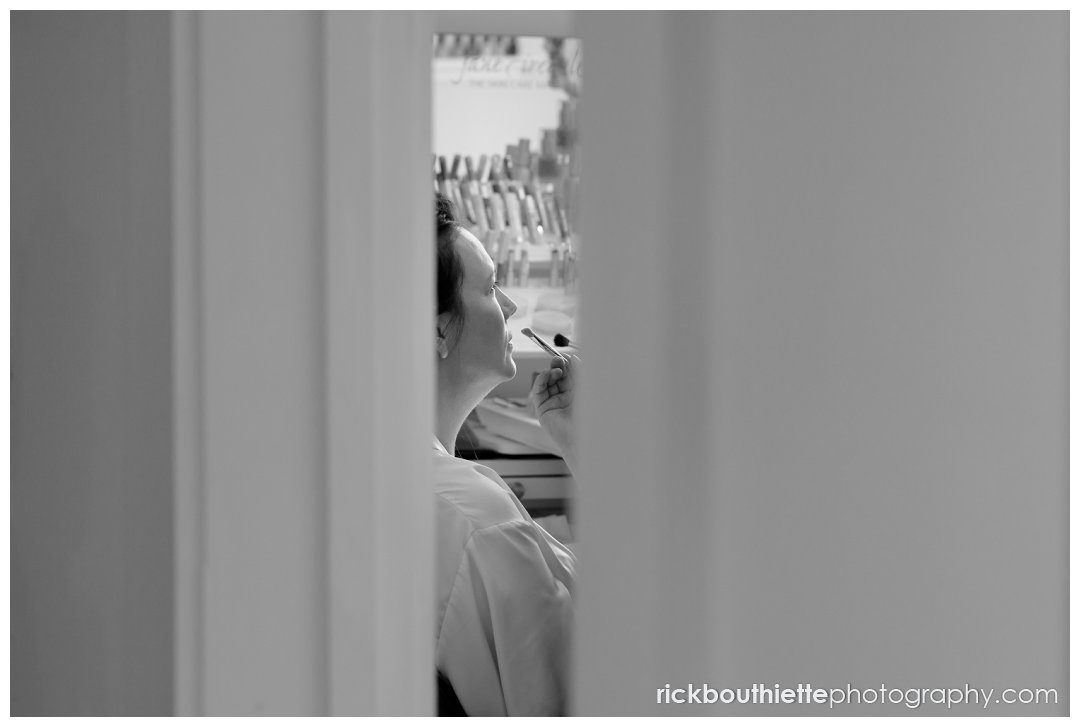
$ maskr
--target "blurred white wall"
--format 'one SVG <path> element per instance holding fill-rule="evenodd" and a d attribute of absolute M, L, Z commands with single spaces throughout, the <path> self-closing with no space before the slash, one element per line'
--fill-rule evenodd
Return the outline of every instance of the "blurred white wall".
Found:
<path fill-rule="evenodd" d="M 16 715 L 167 715 L 173 708 L 173 532 L 172 487 L 170 54 L 168 16 L 162 13 L 13 13 L 11 17 L 11 714 Z"/>
<path fill-rule="evenodd" d="M 478 156 L 504 153 L 506 144 L 517 144 L 520 138 L 529 138 L 532 151 L 538 151 L 542 140 L 542 130 L 558 128 L 561 104 L 568 96 L 564 90 L 546 87 L 546 54 L 543 37 L 573 37 L 573 13 L 569 11 L 446 11 L 432 13 L 438 31 L 477 34 L 503 34 L 524 36 L 518 52 L 528 55 L 529 60 L 474 59 L 467 64 L 464 58 L 437 59 L 439 79 L 432 89 L 432 101 L 435 118 L 431 144 L 433 153 L 446 156 L 448 165 L 456 154 Z M 507 84 L 502 89 L 496 86 L 499 82 Z M 522 72 L 527 68 L 538 73 Z"/>
<path fill-rule="evenodd" d="M 1068 17 L 1066 13 L 775 13 L 582 14 L 581 34 L 588 61 L 582 136 L 585 148 L 582 336 L 589 351 L 583 378 L 585 471 L 580 478 L 581 573 L 577 705 L 584 714 L 828 714 L 828 707 L 658 707 L 656 689 L 691 682 L 715 686 L 798 685 L 1056 687 L 1061 703 L 1042 707 L 953 707 L 951 714 L 1068 714 L 1067 301 Z M 849 707 L 844 714 L 913 714 L 902 705 Z"/>
<path fill-rule="evenodd" d="M 429 324 L 432 304 L 430 248 L 411 242 L 430 238 L 430 16 L 416 13 L 211 12 L 177 15 L 178 82 L 191 92 L 178 116 L 177 157 L 192 163 L 180 183 L 187 195 L 179 213 L 191 224 L 177 236 L 177 251 L 189 262 L 177 325 L 190 334 L 193 359 L 183 359 L 182 390 L 196 405 L 184 417 L 192 436 L 182 456 L 193 464 L 176 483 L 186 508 L 178 513 L 178 557 L 196 566 L 178 579 L 177 597 L 188 610 L 181 646 L 195 645 L 181 659 L 180 713 L 217 715 L 427 714 L 433 710 L 432 536 L 428 457 L 433 404 Z"/>
<path fill-rule="evenodd" d="M 325 708 L 327 676 L 325 659 L 326 575 L 324 562 L 325 502 L 322 381 L 325 350 L 322 325 L 322 159 L 321 26 L 319 13 L 200 13 L 197 22 L 197 145 L 191 151 L 198 166 L 194 186 L 198 197 L 202 366 L 203 443 L 202 460 L 204 588 L 201 669 L 206 714 L 319 715 Z"/>
<path fill-rule="evenodd" d="M 521 138 L 529 138 L 532 151 L 540 150 L 543 129 L 558 128 L 561 103 L 569 96 L 559 89 L 529 87 L 525 88 L 502 88 L 490 85 L 479 87 L 470 86 L 466 73 L 461 74 L 467 78 L 458 83 L 450 82 L 434 84 L 433 93 L 433 111 L 437 121 L 433 125 L 433 152 L 446 157 L 448 165 L 456 154 L 469 155 L 478 160 L 481 155 L 504 154 L 506 144 L 517 144 Z M 448 59 L 450 64 L 462 63 L 462 59 Z"/>

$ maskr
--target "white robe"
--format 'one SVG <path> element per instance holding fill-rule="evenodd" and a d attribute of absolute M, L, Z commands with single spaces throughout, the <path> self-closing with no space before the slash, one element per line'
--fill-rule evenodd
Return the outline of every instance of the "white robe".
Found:
<path fill-rule="evenodd" d="M 573 587 L 576 563 L 574 555 L 534 521 L 500 477 L 492 469 L 450 455 L 435 437 L 433 454 L 437 504 L 437 575 L 436 666 L 451 683 L 465 711 L 471 716 L 560 715 L 568 710 L 568 676 Z"/>

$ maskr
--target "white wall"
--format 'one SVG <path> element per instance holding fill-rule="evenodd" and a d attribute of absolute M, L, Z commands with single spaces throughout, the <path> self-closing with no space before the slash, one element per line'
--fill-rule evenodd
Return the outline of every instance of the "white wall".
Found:
<path fill-rule="evenodd" d="M 15 715 L 165 715 L 172 712 L 173 645 L 171 423 L 171 292 L 168 23 L 166 14 L 14 12 L 11 18 L 11 442 L 11 712 Z"/>
<path fill-rule="evenodd" d="M 408 282 L 431 280 L 430 248 L 412 242 L 430 239 L 430 15 L 413 13 L 209 12 L 177 15 L 179 79 L 185 106 L 178 110 L 177 159 L 193 161 L 182 172 L 177 249 L 184 266 L 179 294 L 178 413 L 185 431 L 178 473 L 178 602 L 182 603 L 178 692 L 182 715 L 319 715 L 428 714 L 434 710 L 433 527 L 428 453 L 433 409 L 429 324 L 433 290 L 420 282 L 411 294 Z"/>
<path fill-rule="evenodd" d="M 446 156 L 449 164 L 455 154 L 471 155 L 476 159 L 481 155 L 504 154 L 506 144 L 517 144 L 520 138 L 530 138 L 532 151 L 540 150 L 543 129 L 557 129 L 562 102 L 568 97 L 565 91 L 545 87 L 546 75 L 525 74 L 520 80 L 523 86 L 515 88 L 511 74 L 495 71 L 490 59 L 467 67 L 463 58 L 440 60 L 446 75 L 442 83 L 436 83 L 432 89 L 433 119 L 432 153 Z M 435 20 L 440 32 L 519 35 L 537 39 L 548 37 L 572 37 L 572 11 L 438 11 Z M 526 42 L 532 57 L 547 62 L 542 40 L 530 41 Z M 508 87 L 494 87 L 497 82 L 506 82 Z M 505 69 L 505 64 L 496 68 Z"/>
<path fill-rule="evenodd" d="M 456 154 L 471 155 L 475 163 L 481 155 L 504 154 L 506 144 L 517 144 L 521 138 L 529 138 L 532 152 L 540 149 L 544 130 L 558 128 L 561 103 L 568 95 L 560 89 L 536 88 L 471 87 L 464 79 L 460 84 L 446 83 L 436 84 L 433 89 L 433 152 L 446 157 L 448 165 Z"/>
<path fill-rule="evenodd" d="M 581 35 L 588 55 L 583 226 L 589 246 L 583 278 L 585 468 L 579 516 L 583 557 L 577 666 L 579 711 L 588 714 L 827 714 L 828 708 L 656 706 L 656 689 L 670 683 L 897 686 L 1056 687 L 1062 703 L 1048 707 L 953 708 L 950 714 L 1067 714 L 1068 633 L 1067 382 L 1067 15 L 1063 13 L 732 13 L 584 16 Z M 843 714 L 913 714 L 906 706 L 845 708 Z"/>
<path fill-rule="evenodd" d="M 198 44 L 199 171 L 203 382 L 204 599 L 204 705 L 208 714 L 316 715 L 324 711 L 327 674 L 324 658 L 326 574 L 321 558 L 324 509 L 321 381 L 323 346 L 321 322 L 321 116 L 319 20 L 318 13 L 201 13 Z"/>

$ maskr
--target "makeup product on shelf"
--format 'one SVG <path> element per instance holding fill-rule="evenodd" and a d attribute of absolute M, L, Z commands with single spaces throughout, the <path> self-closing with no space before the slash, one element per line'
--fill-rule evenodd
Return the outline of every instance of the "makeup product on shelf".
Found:
<path fill-rule="evenodd" d="M 553 229 L 547 238 L 550 240 L 550 258 L 549 285 L 552 289 L 564 284 L 565 263 L 566 245 L 558 234 Z"/>
<path fill-rule="evenodd" d="M 519 180 L 526 183 L 531 181 L 531 165 L 530 142 L 528 138 L 520 138 L 518 144 L 516 157 L 516 166 Z"/>
<path fill-rule="evenodd" d="M 563 265 L 561 251 L 558 244 L 552 244 L 551 247 L 550 265 L 548 283 L 549 287 L 556 288 L 560 286 L 562 282 L 562 277 Z"/>
<path fill-rule="evenodd" d="M 468 186 L 468 183 L 457 183 L 459 193 L 462 199 L 466 216 L 470 224 L 479 228 L 482 227 L 471 191 Z"/>
<path fill-rule="evenodd" d="M 548 181 L 558 180 L 559 176 L 557 141 L 557 131 L 552 129 L 547 129 L 543 131 L 540 154 L 537 163 L 537 176 L 539 180 Z"/>
<path fill-rule="evenodd" d="M 485 211 L 479 183 L 476 178 L 475 171 L 471 156 L 464 156 L 464 163 L 466 176 L 462 183 L 464 196 L 467 201 L 467 205 L 471 208 L 470 217 L 478 232 L 483 233 L 489 229 L 489 225 Z M 483 242 L 483 235 L 478 236 Z"/>
<path fill-rule="evenodd" d="M 545 225 L 545 230 L 552 236 L 561 240 L 564 236 L 563 232 L 560 226 L 556 209 L 554 196 L 549 195 L 543 195 L 543 208 L 545 212 L 545 217 L 547 221 Z"/>
<path fill-rule="evenodd" d="M 525 240 L 526 220 L 521 197 L 516 186 L 511 186 L 508 192 L 503 196 L 507 201 L 510 224 L 514 233 L 521 240 Z"/>
<path fill-rule="evenodd" d="M 539 208 L 537 201 L 530 192 L 526 191 L 525 202 L 524 208 L 529 238 L 529 247 L 538 247 L 544 243 L 545 239 L 545 231 L 540 221 Z M 528 248 L 523 251 L 527 259 L 531 251 Z"/>
<path fill-rule="evenodd" d="M 546 129 L 542 131 L 541 146 L 541 156 L 555 156 L 557 152 L 557 134 L 555 129 Z"/>
<path fill-rule="evenodd" d="M 490 227 L 487 217 L 483 198 L 479 193 L 478 183 L 474 180 L 467 183 L 467 197 L 470 201 L 473 210 L 474 218 L 474 223 L 479 233 L 485 233 Z"/>
<path fill-rule="evenodd" d="M 509 189 L 515 194 L 522 209 L 521 219 L 525 219 L 524 210 L 525 199 L 526 195 L 525 186 L 520 180 L 515 180 L 507 184 Z"/>
<path fill-rule="evenodd" d="M 473 202 L 477 217 L 477 226 L 481 232 L 485 232 L 490 229 L 490 223 L 487 217 L 483 196 L 479 192 L 478 183 L 474 181 L 470 184 L 473 188 L 472 193 Z"/>
<path fill-rule="evenodd" d="M 451 197 L 460 215 L 467 215 L 468 211 L 462 195 L 459 180 L 452 176 L 447 179 L 447 183 Z"/>
<path fill-rule="evenodd" d="M 562 230 L 562 235 L 563 239 L 569 242 L 571 235 L 571 230 L 564 205 L 557 197 L 553 197 L 553 200 L 559 224 Z"/>
<path fill-rule="evenodd" d="M 543 196 L 539 182 L 533 181 L 528 186 L 528 190 L 536 202 L 537 210 L 539 217 L 541 227 L 542 226 L 544 233 L 551 233 L 551 226 L 543 200 Z"/>
<path fill-rule="evenodd" d="M 557 180 L 559 172 L 558 161 L 556 156 L 542 156 L 539 157 L 537 164 L 537 178 L 546 181 Z"/>
<path fill-rule="evenodd" d="M 524 209 L 527 226 L 528 238 L 531 244 L 538 245 L 542 243 L 544 230 L 541 224 L 537 205 L 535 200 L 531 193 L 526 192 Z"/>
<path fill-rule="evenodd" d="M 495 227 L 495 223 L 491 218 L 490 202 L 491 192 L 491 183 L 488 177 L 490 171 L 488 155 L 482 155 L 480 158 L 477 179 L 478 192 L 480 199 L 479 205 L 483 211 L 488 229 Z"/>
<path fill-rule="evenodd" d="M 518 268 L 517 277 L 517 285 L 528 288 L 531 271 L 531 262 L 527 245 L 520 243 L 517 247 L 517 262 Z"/>
<path fill-rule="evenodd" d="M 553 196 L 552 203 L 561 232 L 560 251 L 559 255 L 561 284 L 565 289 L 571 286 L 576 274 L 576 254 L 572 244 L 572 233 L 563 207 L 558 198 Z"/>
<path fill-rule="evenodd" d="M 509 233 L 507 229 L 505 206 L 502 196 L 494 190 L 487 200 L 490 213 L 489 218 L 492 226 L 491 235 L 491 247 L 488 251 L 497 267 L 497 279 L 501 285 L 507 285 L 507 274 L 508 258 L 504 253 L 509 247 Z"/>
<path fill-rule="evenodd" d="M 505 203 L 501 195 L 497 192 L 493 192 L 488 200 L 490 205 L 491 218 L 491 225 L 493 229 L 500 231 L 506 230 L 507 225 L 507 221 Z"/>
<path fill-rule="evenodd" d="M 499 254 L 499 262 L 497 266 L 497 276 L 501 270 L 503 281 L 499 284 L 505 287 L 514 287 L 516 283 L 515 277 L 514 260 L 514 246 L 511 241 L 510 232 L 504 230 L 501 240 Z"/>
<path fill-rule="evenodd" d="M 493 232 L 497 241 L 494 247 L 494 255 L 492 255 L 492 260 L 495 266 L 495 282 L 501 287 L 507 287 L 508 281 L 507 261 L 504 253 L 505 249 L 501 243 L 502 237 L 501 233 Z"/>
<path fill-rule="evenodd" d="M 528 251 L 524 245 L 524 232 L 523 228 L 521 204 L 513 184 L 507 184 L 503 186 L 503 197 L 506 207 L 512 250 L 510 261 L 511 266 L 517 265 L 517 270 L 514 276 L 518 281 L 518 285 L 527 285 L 529 269 Z"/>

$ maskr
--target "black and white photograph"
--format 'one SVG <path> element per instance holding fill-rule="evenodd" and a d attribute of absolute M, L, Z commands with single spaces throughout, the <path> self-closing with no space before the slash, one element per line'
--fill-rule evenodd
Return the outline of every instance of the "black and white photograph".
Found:
<path fill-rule="evenodd" d="M 9 709 L 11 717 L 1037 717 L 1070 715 L 1070 14 L 1067 9 L 865 10 L 214 10 L 10 10 L 10 304 Z"/>

